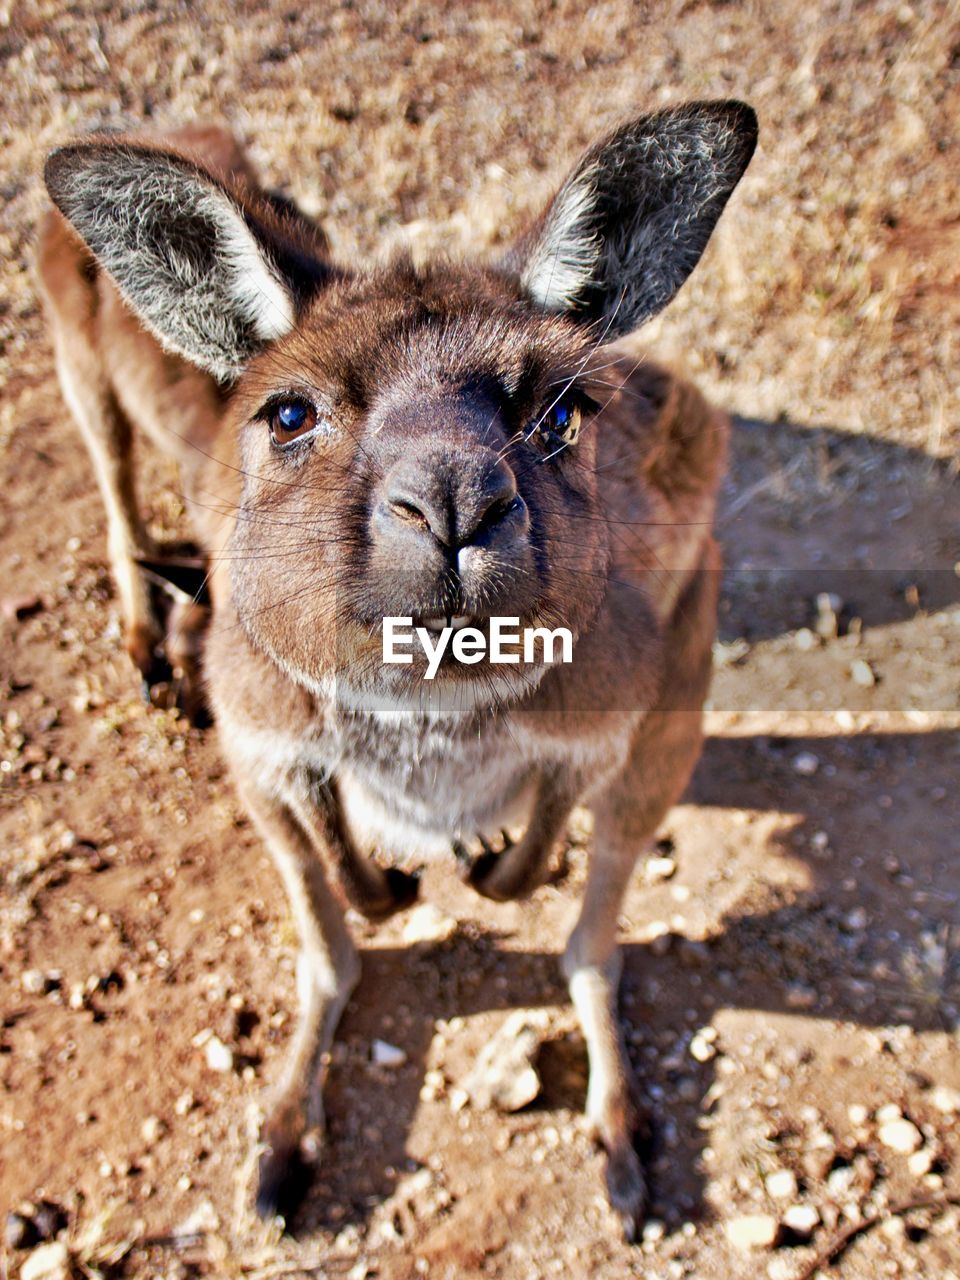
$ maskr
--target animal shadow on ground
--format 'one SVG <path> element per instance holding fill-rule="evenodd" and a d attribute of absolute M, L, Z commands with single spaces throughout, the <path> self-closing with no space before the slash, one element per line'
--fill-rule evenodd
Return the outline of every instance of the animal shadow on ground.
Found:
<path fill-rule="evenodd" d="M 956 793 L 960 735 L 936 724 L 936 712 L 958 712 L 960 695 L 938 624 L 956 626 L 960 581 L 952 570 L 960 543 L 960 505 L 951 469 L 921 453 L 835 430 L 736 420 L 729 481 L 718 521 L 727 564 L 719 647 L 737 643 L 745 653 L 717 674 L 714 709 L 765 712 L 763 732 L 709 739 L 681 810 L 667 821 L 679 870 L 690 874 L 709 916 L 713 894 L 722 905 L 714 911 L 708 942 L 624 943 L 623 1018 L 636 1072 L 654 1119 L 652 1213 L 673 1225 L 706 1212 L 700 1158 L 708 1138 L 701 1123 L 716 1064 L 680 1061 L 661 1045 L 727 1009 L 763 1014 L 762 1027 L 789 1027 L 796 1019 L 861 1028 L 947 1029 L 960 1015 L 960 805 Z M 493 934 L 467 926 L 444 944 L 365 949 L 363 981 L 341 1027 L 341 1036 L 367 1042 L 381 1033 L 363 990 L 393 991 L 414 1010 L 397 1041 L 413 1066 L 359 1112 L 345 1103 L 363 1086 L 333 1066 L 328 1087 L 329 1143 L 323 1167 L 292 1226 L 297 1235 L 325 1227 L 365 1218 L 409 1163 L 407 1144 L 436 1020 L 520 1007 L 566 1005 L 558 963 L 561 935 L 550 950 L 502 950 Z M 545 1044 L 539 1060 L 545 1088 L 534 1109 L 581 1108 L 586 1074 L 581 1042 L 568 1038 Z M 813 626 L 817 594 L 834 593 L 842 635 L 821 641 L 813 656 L 796 644 L 796 628 Z M 745 860 L 737 856 L 742 814 L 782 815 Z M 872 714 L 877 727 L 822 731 L 823 718 L 852 704 Z M 877 682 L 866 689 L 849 680 L 850 656 L 867 651 Z M 817 730 L 777 732 L 780 711 L 819 714 Z M 833 1061 L 836 1096 L 856 1094 L 857 1066 Z M 767 874 L 785 860 L 799 867 L 804 888 Z M 375 1141 L 364 1138 L 364 1113 L 376 1115 Z M 889 731 L 878 712 L 902 713 Z M 753 886 L 744 893 L 724 894 L 744 881 Z M 836 649 L 843 659 L 821 674 Z"/>

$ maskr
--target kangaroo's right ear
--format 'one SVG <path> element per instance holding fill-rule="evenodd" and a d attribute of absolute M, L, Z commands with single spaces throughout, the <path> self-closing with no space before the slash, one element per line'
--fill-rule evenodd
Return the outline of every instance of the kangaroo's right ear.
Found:
<path fill-rule="evenodd" d="M 628 333 L 667 305 L 697 263 L 726 202 L 746 168 L 757 142 L 757 120 L 752 108 L 738 101 L 692 102 L 629 121 L 587 151 L 538 222 L 511 250 L 504 263 L 533 304 L 589 326 L 606 341 Z"/>
<path fill-rule="evenodd" d="M 268 202 L 257 204 L 232 194 L 219 181 L 186 157 L 136 144 L 95 140 L 67 146 L 50 154 L 43 173 L 51 198 L 113 279 L 126 302 L 163 345 L 226 383 L 235 379 L 258 347 L 292 329 L 300 306 L 334 274 L 286 224 L 282 214 Z"/>

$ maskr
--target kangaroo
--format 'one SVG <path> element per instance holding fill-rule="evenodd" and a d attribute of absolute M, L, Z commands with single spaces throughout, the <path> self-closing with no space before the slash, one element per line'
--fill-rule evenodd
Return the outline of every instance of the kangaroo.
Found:
<path fill-rule="evenodd" d="M 88 445 L 107 512 L 109 548 L 133 662 L 148 674 L 162 651 L 166 623 L 151 584 L 165 557 L 146 537 L 136 509 L 131 427 L 141 427 L 177 461 L 210 582 L 211 616 L 184 597 L 179 661 L 194 681 L 201 640 L 207 693 L 238 791 L 284 881 L 299 931 L 297 1028 L 262 1128 L 256 1205 L 262 1214 L 287 1213 L 322 1149 L 325 1056 L 361 968 L 342 913 L 346 902 L 375 920 L 407 907 L 418 895 L 415 859 L 448 856 L 478 892 L 498 902 L 528 895 L 545 881 L 572 807 L 586 802 L 597 816 L 583 901 L 561 961 L 590 1056 L 586 1112 L 605 1151 L 608 1197 L 631 1240 L 643 1219 L 647 1185 L 635 1138 L 646 1122 L 618 1022 L 617 914 L 635 862 L 687 782 L 702 746 L 701 709 L 709 682 L 720 562 L 711 531 L 729 424 L 690 386 L 616 344 L 668 304 L 696 264 L 757 143 L 756 115 L 744 103 L 694 102 L 626 121 L 585 152 L 536 221 L 503 252 L 485 261 L 413 263 L 406 257 L 368 268 L 336 261 L 323 232 L 288 202 L 262 190 L 234 139 L 222 129 L 190 129 L 161 138 L 93 137 L 52 152 L 44 174 L 54 204 L 41 231 L 40 273 L 62 390 Z M 487 635 L 492 619 L 571 632 L 571 662 L 467 663 L 445 652 L 428 682 L 423 652 L 402 665 L 384 663 L 380 631 L 389 616 L 433 632 L 469 626 Z"/>

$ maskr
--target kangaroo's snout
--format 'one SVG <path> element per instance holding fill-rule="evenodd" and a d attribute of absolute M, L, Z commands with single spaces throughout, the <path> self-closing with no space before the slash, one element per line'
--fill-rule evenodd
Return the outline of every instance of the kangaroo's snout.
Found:
<path fill-rule="evenodd" d="M 371 496 L 368 530 L 371 565 L 379 573 L 384 611 L 430 615 L 465 613 L 477 616 L 526 610 L 532 603 L 531 511 L 519 489 L 517 475 L 504 455 L 505 433 L 492 422 L 488 409 L 469 421 L 470 410 L 458 405 L 458 417 L 436 416 L 429 426 L 419 417 L 398 416 L 377 438 L 375 461 L 380 473 Z"/>
<path fill-rule="evenodd" d="M 439 445 L 398 461 L 387 475 L 376 513 L 378 534 L 409 541 L 429 538 L 440 544 L 449 557 L 456 559 L 460 551 L 473 544 L 484 545 L 522 535 L 528 526 L 526 507 L 517 490 L 516 478 L 508 464 L 489 449 L 466 451 Z"/>

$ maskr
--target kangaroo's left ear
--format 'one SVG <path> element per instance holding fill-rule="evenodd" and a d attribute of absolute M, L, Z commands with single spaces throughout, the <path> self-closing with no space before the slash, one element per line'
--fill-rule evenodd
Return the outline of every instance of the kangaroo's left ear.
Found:
<path fill-rule="evenodd" d="M 516 242 L 504 265 L 519 277 L 524 293 L 548 312 L 568 313 L 573 320 L 595 324 L 608 341 L 631 331 L 666 306 L 698 262 L 726 202 L 744 172 L 755 149 L 758 132 L 756 115 L 749 105 L 736 101 L 690 103 L 628 122 L 594 146 L 583 157 L 531 231 Z"/>
<path fill-rule="evenodd" d="M 121 139 L 99 138 L 69 145 L 53 152 L 45 164 L 45 180 L 52 199 L 116 284 L 125 301 L 165 347 L 229 384 L 236 380 L 250 358 L 267 343 L 290 331 L 303 304 L 335 274 L 325 254 L 322 238 L 300 218 L 293 218 L 278 199 L 255 199 L 228 184 L 188 156 Z"/>

